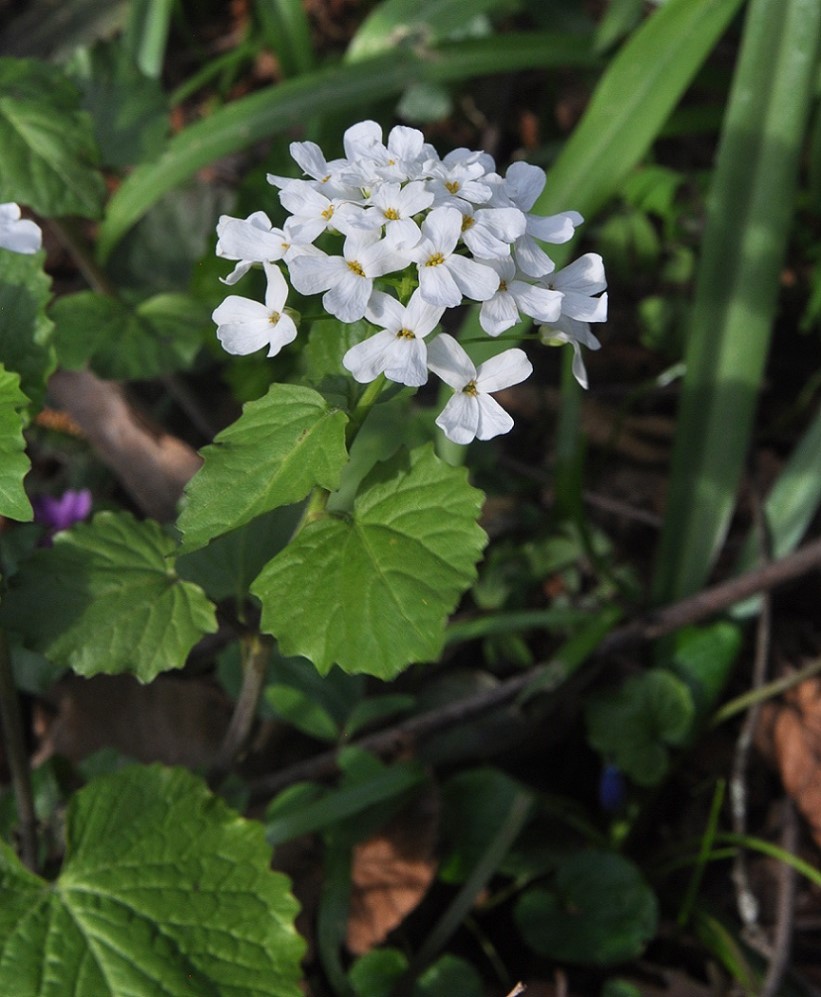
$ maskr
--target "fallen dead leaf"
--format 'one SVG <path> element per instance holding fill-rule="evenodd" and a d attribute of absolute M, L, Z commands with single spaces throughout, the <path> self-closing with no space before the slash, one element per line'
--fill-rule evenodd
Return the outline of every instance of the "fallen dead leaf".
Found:
<path fill-rule="evenodd" d="M 762 708 L 756 738 L 757 747 L 779 771 L 784 787 L 804 817 L 817 844 L 821 848 L 821 680 L 814 678 L 802 682 L 786 693 L 781 703 L 766 703 Z"/>
<path fill-rule="evenodd" d="M 352 888 L 346 945 L 352 954 L 360 956 L 382 942 L 421 901 L 435 877 L 437 866 L 434 855 L 439 808 L 431 795 L 415 801 L 394 818 L 380 833 L 356 846 L 353 855 L 351 876 Z"/>

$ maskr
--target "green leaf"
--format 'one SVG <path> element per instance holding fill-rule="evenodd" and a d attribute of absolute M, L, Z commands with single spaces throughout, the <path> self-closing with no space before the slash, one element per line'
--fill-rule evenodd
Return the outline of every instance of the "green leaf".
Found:
<path fill-rule="evenodd" d="M 413 988 L 412 997 L 483 997 L 487 990 L 477 970 L 464 959 L 446 953 L 422 973 Z"/>
<path fill-rule="evenodd" d="M 371 12 L 358 29 L 347 50 L 346 61 L 352 63 L 395 49 L 399 46 L 414 47 L 433 45 L 454 35 L 465 34 L 476 18 L 485 13 L 500 14 L 500 0 L 473 0 L 467 8 L 463 0 L 383 0 Z M 519 5 L 514 0 L 503 5 L 510 10 Z"/>
<path fill-rule="evenodd" d="M 368 756 L 367 761 L 371 763 L 348 769 L 340 786 L 326 791 L 317 799 L 310 799 L 307 786 L 298 792 L 288 792 L 286 807 L 278 796 L 266 811 L 266 838 L 270 844 L 276 845 L 308 833 L 330 828 L 346 820 L 353 842 L 371 834 L 369 811 L 375 810 L 377 826 L 385 822 L 389 814 L 388 806 L 422 784 L 427 778 L 423 767 L 415 762 L 398 762 L 387 766 Z M 366 754 L 355 749 L 348 748 L 345 753 Z"/>
<path fill-rule="evenodd" d="M 737 625 L 724 619 L 706 626 L 682 628 L 665 641 L 660 642 L 657 663 L 672 672 L 685 682 L 691 693 L 694 705 L 694 710 L 690 733 L 694 733 L 697 728 L 716 707 L 736 664 L 742 643 L 742 629 Z"/>
<path fill-rule="evenodd" d="M 396 948 L 373 948 L 356 961 L 349 972 L 348 980 L 356 997 L 391 997 L 404 973 L 408 970 L 409 964 L 406 955 Z M 414 983 L 409 997 L 482 997 L 486 992 L 481 977 L 471 964 L 460 958 L 447 953 L 434 962 Z"/>
<path fill-rule="evenodd" d="M 15 201 L 31 206 L 38 214 L 48 217 L 74 214 L 94 218 L 99 217 L 106 187 L 97 168 L 97 152 L 88 115 L 80 109 L 80 98 L 76 89 L 57 68 L 39 61 L 4 58 L 0 60 L 0 147 L 4 151 L 0 163 L 0 201 Z"/>
<path fill-rule="evenodd" d="M 26 455 L 23 428 L 26 421 L 22 413 L 28 403 L 27 397 L 20 391 L 18 374 L 5 370 L 0 364 L 0 516 L 20 521 L 30 521 L 33 517 L 33 511 L 23 485 L 23 479 L 30 468 L 30 463 Z"/>
<path fill-rule="evenodd" d="M 645 155 L 702 64 L 744 0 L 667 0 L 634 32 L 607 67 L 582 118 L 551 169 L 547 185 L 533 210 L 546 214 L 573 208 L 587 217 L 597 212 L 619 187 L 626 175 Z M 562 259 L 562 251 L 551 247 L 551 258 Z"/>
<path fill-rule="evenodd" d="M 321 740 L 335 742 L 339 736 L 340 730 L 330 713 L 307 693 L 292 686 L 274 683 L 267 686 L 264 694 L 266 700 L 276 715 L 299 730 L 311 737 Z"/>
<path fill-rule="evenodd" d="M 0 610 L 2 624 L 22 635 L 24 642 L 56 663 L 66 665 L 82 675 L 129 672 L 145 683 L 163 671 L 182 667 L 192 646 L 205 634 L 217 631 L 214 608 L 199 588 L 178 578 L 173 569 L 174 541 L 153 521 L 137 522 L 130 514 L 102 512 L 89 524 L 78 524 L 56 536 L 53 548 L 38 550 L 22 565 Z"/>
<path fill-rule="evenodd" d="M 340 473 L 347 459 L 344 438 L 347 418 L 344 413 L 329 406 L 323 397 L 311 389 L 297 385 L 275 384 L 263 398 L 246 404 L 239 419 L 216 437 L 214 443 L 203 450 L 204 465 L 188 485 L 184 504 L 178 525 L 183 534 L 183 547 L 186 552 L 205 545 L 209 540 L 239 526 L 272 509 L 300 501 L 316 486 L 331 490 L 338 486 Z"/>
<path fill-rule="evenodd" d="M 85 291 L 59 298 L 50 312 L 56 325 L 55 342 L 61 366 L 70 369 L 79 369 L 88 363 L 101 378 L 114 380 L 145 379 L 189 367 L 203 342 L 203 330 L 208 326 L 208 316 L 198 301 L 184 294 L 160 294 L 132 307 L 121 300 L 91 291 Z"/>
<path fill-rule="evenodd" d="M 290 0 L 257 0 L 255 5 L 261 28 L 269 45 L 276 54 L 278 61 L 287 77 L 309 72 L 314 66 L 315 61 L 312 44 L 310 23 L 305 6 L 301 3 L 294 3 Z"/>
<path fill-rule="evenodd" d="M 398 949 L 384 947 L 372 949 L 356 961 L 349 971 L 349 981 L 356 997 L 391 997 L 395 986 L 408 967 L 408 961 L 406 955 Z"/>
<path fill-rule="evenodd" d="M 787 460 L 765 501 L 763 511 L 767 525 L 773 559 L 781 558 L 794 550 L 811 524 L 821 502 L 821 476 L 818 472 L 818 456 L 821 451 L 821 405 Z M 753 528 L 739 551 L 735 566 L 737 574 L 751 570 L 760 557 L 761 541 Z M 735 619 L 742 619 L 758 612 L 761 600 L 759 596 L 732 607 L 732 614 Z"/>
<path fill-rule="evenodd" d="M 589 741 L 592 747 L 616 765 L 638 785 L 651 786 L 658 784 L 665 776 L 668 765 L 668 745 L 680 745 L 690 732 L 694 714 L 693 700 L 687 685 L 664 669 L 654 669 L 629 678 L 618 691 L 594 696 L 589 699 L 585 713 Z"/>
<path fill-rule="evenodd" d="M 51 292 L 51 280 L 43 271 L 44 253 L 25 255 L 0 249 L 0 361 L 7 370 L 16 371 L 20 376 L 21 389 L 31 401 L 33 408 L 39 408 L 44 395 L 46 382 L 56 365 L 54 349 L 51 344 L 52 324 L 45 311 Z"/>
<path fill-rule="evenodd" d="M 702 587 L 721 548 L 731 518 L 753 428 L 754 416 L 775 317 L 782 265 L 795 204 L 796 178 L 817 79 L 821 16 L 821 0 L 751 0 L 714 175 L 685 356 L 686 368 L 673 451 L 668 505 L 656 563 L 653 597 L 660 602 L 683 598 Z"/>
<path fill-rule="evenodd" d="M 477 768 L 459 774 L 449 779 L 442 789 L 443 811 L 441 824 L 446 835 L 443 856 L 439 870 L 439 877 L 446 883 L 462 883 L 471 873 L 496 836 L 521 787 L 501 771 L 491 768 Z"/>
<path fill-rule="evenodd" d="M 566 858 L 558 868 L 554 888 L 535 887 L 526 891 L 516 904 L 515 917 L 525 941 L 535 951 L 552 959 L 580 964 L 606 966 L 638 957 L 655 934 L 658 917 L 656 898 L 637 868 L 624 857 L 606 852 L 584 851 Z"/>
<path fill-rule="evenodd" d="M 109 166 L 124 167 L 152 159 L 161 152 L 169 127 L 167 100 L 158 81 L 143 74 L 119 39 L 97 44 L 93 49 L 78 49 L 71 62 L 69 72 L 83 94 L 83 105 L 92 117 L 95 138 L 100 150 L 102 162 Z"/>
<path fill-rule="evenodd" d="M 292 536 L 302 514 L 302 505 L 294 505 L 273 510 L 214 540 L 208 546 L 180 556 L 177 560 L 177 571 L 180 577 L 198 584 L 214 602 L 233 597 L 239 606 L 247 598 L 251 584 L 265 564 L 286 545 Z"/>
<path fill-rule="evenodd" d="M 130 768 L 95 780 L 71 799 L 66 820 L 66 857 L 59 877 L 51 884 L 25 870 L 7 845 L 0 843 L 0 992 L 18 997 L 121 997 L 125 994 L 162 994 L 174 997 L 211 994 L 226 997 L 298 997 L 301 992 L 299 963 L 304 947 L 293 926 L 298 907 L 283 876 L 270 870 L 270 853 L 260 825 L 241 819 L 189 772 L 152 766 Z"/>
<path fill-rule="evenodd" d="M 409 663 L 435 659 L 442 647 L 446 618 L 476 575 L 475 566 L 487 538 L 476 522 L 483 495 L 468 484 L 465 470 L 444 465 L 427 445 L 409 452 L 402 450 L 393 459 L 378 466 L 365 479 L 350 516 L 328 516 L 309 523 L 282 553 L 265 568 L 251 589 L 262 603 L 262 628 L 276 636 L 285 654 L 307 656 L 323 674 L 336 662 L 346 671 L 391 678 Z"/>

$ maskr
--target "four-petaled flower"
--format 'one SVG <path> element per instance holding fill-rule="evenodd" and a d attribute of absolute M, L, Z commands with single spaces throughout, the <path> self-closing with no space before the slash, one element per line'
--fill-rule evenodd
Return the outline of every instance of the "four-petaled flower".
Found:
<path fill-rule="evenodd" d="M 462 215 L 456 208 L 445 206 L 433 210 L 422 223 L 422 237 L 417 245 L 407 250 L 408 256 L 417 264 L 420 288 L 423 298 L 431 304 L 452 307 L 459 305 L 465 297 L 478 301 L 486 300 L 494 294 L 498 285 L 496 275 L 488 266 L 460 255 L 456 251 L 462 229 Z"/>
<path fill-rule="evenodd" d="M 428 367 L 456 391 L 435 422 L 449 439 L 459 444 L 466 444 L 475 439 L 486 440 L 510 431 L 514 423 L 509 415 L 490 394 L 521 382 L 531 374 L 532 367 L 524 352 L 517 348 L 506 350 L 476 367 L 456 340 L 448 334 L 441 334 L 428 347 Z"/>
<path fill-rule="evenodd" d="M 324 291 L 323 304 L 327 311 L 345 323 L 354 322 L 364 317 L 373 289 L 374 279 L 405 265 L 406 258 L 397 253 L 389 242 L 370 232 L 354 231 L 345 239 L 342 256 L 330 256 L 320 251 L 295 257 L 290 266 L 291 281 L 301 294 L 313 294 Z"/>
<path fill-rule="evenodd" d="M 409 386 L 420 386 L 427 382 L 428 374 L 426 362 L 427 350 L 424 340 L 436 327 L 444 311 L 444 307 L 427 304 L 417 288 L 405 308 L 394 298 L 382 292 L 374 292 L 366 314 L 367 319 L 383 330 L 350 348 L 343 357 L 343 365 L 361 383 L 371 382 L 382 372 L 391 380 Z"/>
<path fill-rule="evenodd" d="M 280 270 L 275 264 L 263 263 L 267 279 L 267 287 L 264 304 L 236 295 L 229 295 L 213 313 L 212 319 L 217 323 L 217 336 L 227 352 L 236 355 L 248 355 L 267 345 L 269 358 L 275 356 L 282 348 L 296 338 L 297 330 L 293 319 L 283 310 L 288 293 L 288 286 Z"/>
<path fill-rule="evenodd" d="M 410 387 L 423 386 L 431 369 L 459 388 L 438 422 L 453 440 L 485 439 L 509 429 L 513 421 L 488 395 L 489 385 L 515 384 L 530 368 L 521 350 L 509 350 L 474 370 L 454 340 L 434 333 L 446 309 L 480 301 L 479 326 L 495 338 L 527 317 L 538 325 L 543 343 L 570 343 L 574 351 L 573 371 L 581 384 L 588 385 L 581 347 L 599 348 L 589 323 L 604 321 L 607 313 L 606 281 L 600 256 L 590 253 L 558 272 L 543 245 L 567 243 L 583 219 L 577 211 L 567 211 L 544 217 L 533 210 L 547 184 L 543 169 L 516 161 L 501 176 L 490 154 L 457 147 L 442 158 L 415 127 L 395 126 L 385 140 L 379 123 L 367 119 L 349 127 L 343 135 L 344 156 L 329 160 L 315 142 L 295 142 L 289 147 L 301 177 L 267 176 L 288 216 L 278 228 L 263 211 L 244 218 L 220 217 L 217 254 L 237 264 L 223 282 L 234 285 L 250 268 L 264 266 L 269 278 L 265 305 L 232 295 L 214 312 L 219 339 L 230 353 L 248 353 L 267 345 L 272 356 L 296 336 L 296 324 L 284 311 L 288 283 L 303 296 L 321 295 L 324 310 L 344 324 L 366 320 L 376 330 L 344 353 L 343 366 L 362 384 L 382 376 Z"/>

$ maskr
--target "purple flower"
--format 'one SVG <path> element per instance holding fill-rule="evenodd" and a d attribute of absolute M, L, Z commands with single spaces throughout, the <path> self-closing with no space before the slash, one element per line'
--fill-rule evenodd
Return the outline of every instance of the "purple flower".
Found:
<path fill-rule="evenodd" d="M 624 806 L 626 795 L 626 788 L 624 775 L 616 764 L 606 763 L 603 767 L 600 777 L 599 786 L 599 802 L 602 809 L 609 813 L 616 813 Z"/>
<path fill-rule="evenodd" d="M 35 522 L 47 527 L 43 540 L 44 545 L 50 545 L 53 535 L 88 517 L 92 507 L 92 495 L 89 489 L 73 490 L 69 489 L 57 498 L 46 495 L 36 496 L 32 501 Z"/>

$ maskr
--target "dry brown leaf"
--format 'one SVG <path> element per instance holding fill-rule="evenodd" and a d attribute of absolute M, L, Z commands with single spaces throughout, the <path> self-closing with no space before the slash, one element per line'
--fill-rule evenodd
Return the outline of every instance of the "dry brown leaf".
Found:
<path fill-rule="evenodd" d="M 437 821 L 436 806 L 429 797 L 407 808 L 378 834 L 355 847 L 352 862 L 351 880 L 352 886 L 346 945 L 352 954 L 361 955 L 382 942 L 421 901 L 435 876 L 437 867 L 434 855 Z"/>
<path fill-rule="evenodd" d="M 781 703 L 768 703 L 763 706 L 757 734 L 757 746 L 779 771 L 785 790 L 793 800 L 807 822 L 817 844 L 821 847 L 821 680 L 814 678 L 800 683 L 786 694 Z"/>

